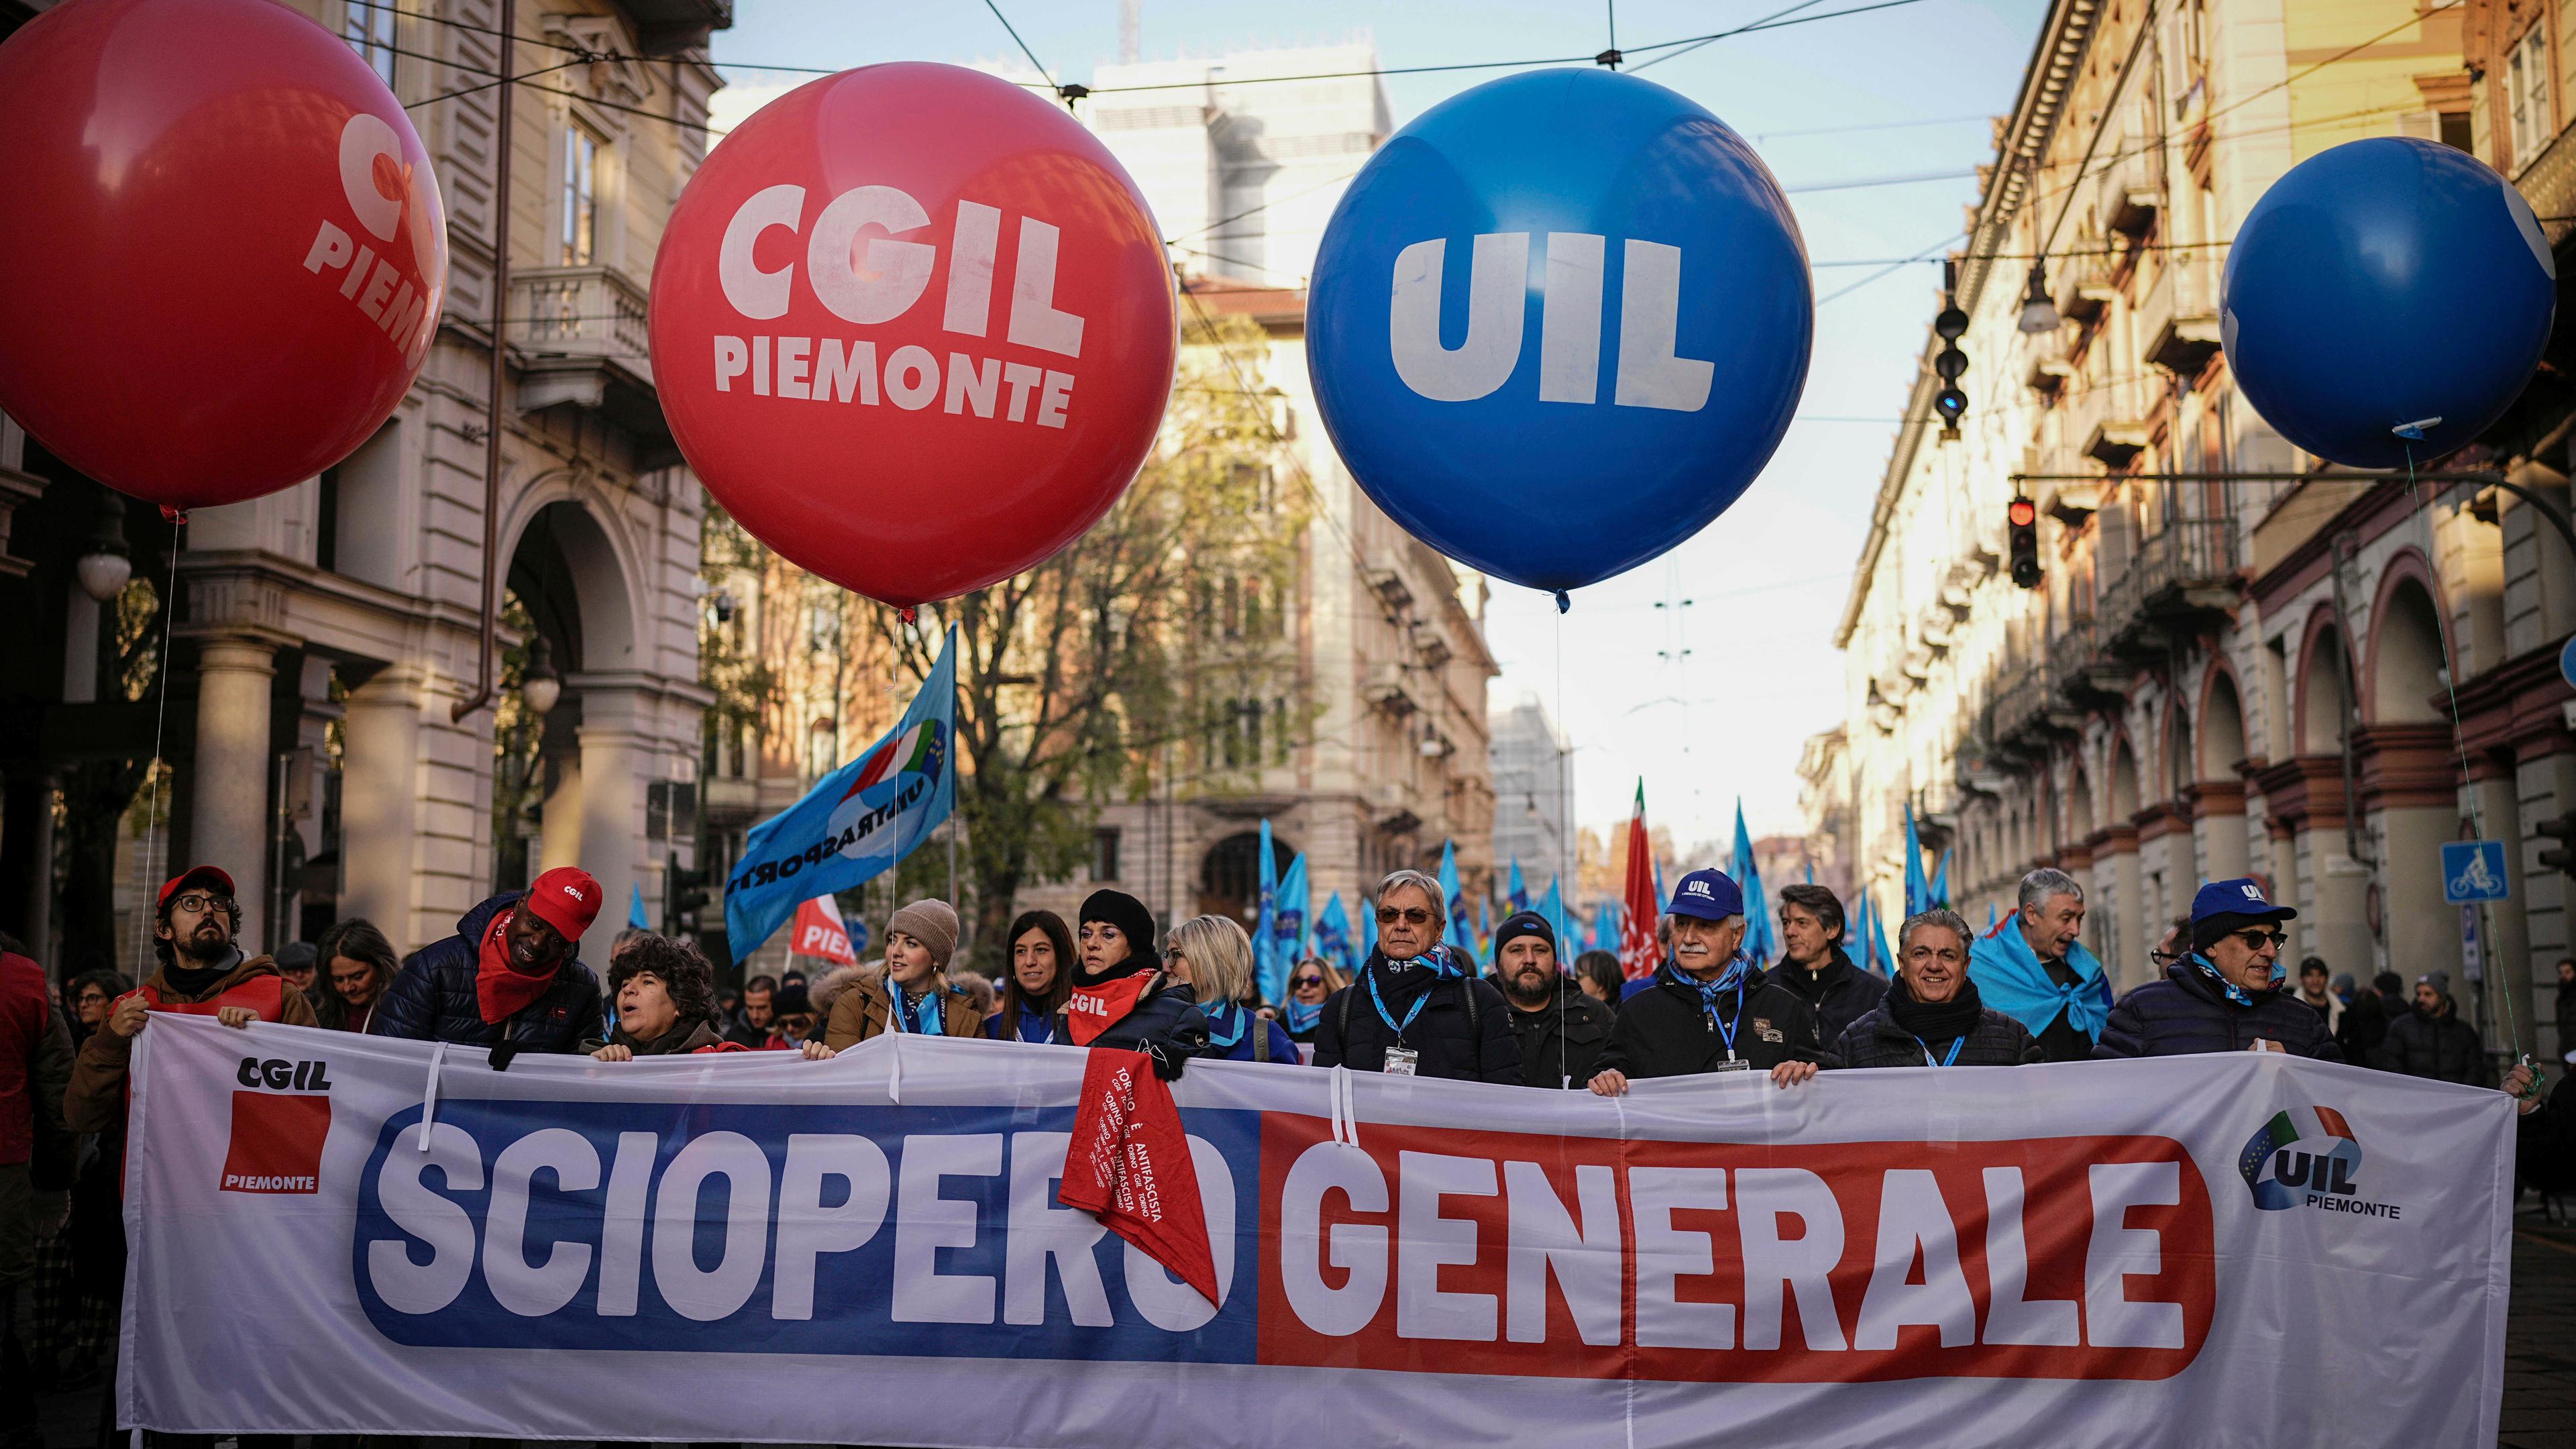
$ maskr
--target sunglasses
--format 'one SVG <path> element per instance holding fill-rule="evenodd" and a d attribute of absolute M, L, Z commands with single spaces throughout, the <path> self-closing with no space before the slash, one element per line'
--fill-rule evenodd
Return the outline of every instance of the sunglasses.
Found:
<path fill-rule="evenodd" d="M 2250 928 L 2230 933 L 2236 939 L 2240 940 L 2250 949 L 2259 950 L 2268 944 L 2277 949 L 2286 945 L 2289 938 L 2286 933 L 2258 928 Z"/>
<path fill-rule="evenodd" d="M 1321 987 L 1325 985 L 1325 977 L 1311 975 L 1296 978 L 1291 982 L 1294 988 Z"/>
<path fill-rule="evenodd" d="M 1400 909 L 1382 906 L 1376 910 L 1376 918 L 1381 925 L 1387 925 L 1402 921 L 1417 925 L 1427 924 L 1434 919 L 1432 912 L 1419 908 Z"/>

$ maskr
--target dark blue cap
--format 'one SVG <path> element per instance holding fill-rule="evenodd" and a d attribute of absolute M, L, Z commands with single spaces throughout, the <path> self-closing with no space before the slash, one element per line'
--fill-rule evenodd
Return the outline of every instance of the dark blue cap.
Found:
<path fill-rule="evenodd" d="M 1690 916 L 1715 921 L 1744 914 L 1743 894 L 1738 884 L 1722 872 L 1713 868 L 1705 868 L 1685 874 L 1677 884 L 1667 909 L 1667 914 Z"/>
<path fill-rule="evenodd" d="M 2206 883 L 2195 894 L 2190 920 L 2196 925 L 2215 916 L 2234 916 L 2255 919 L 2291 919 L 2297 916 L 2295 909 L 2270 903 L 2265 897 L 2260 883 L 2248 876 Z"/>

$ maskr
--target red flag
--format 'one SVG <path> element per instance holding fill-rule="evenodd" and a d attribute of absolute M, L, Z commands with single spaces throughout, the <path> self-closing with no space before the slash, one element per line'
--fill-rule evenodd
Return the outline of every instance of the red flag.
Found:
<path fill-rule="evenodd" d="M 856 964 L 857 959 L 834 901 L 829 896 L 807 900 L 799 905 L 793 922 L 791 954 L 815 957 L 843 964 Z"/>
<path fill-rule="evenodd" d="M 1191 1152 L 1169 1087 L 1154 1075 L 1145 1053 L 1092 1049 L 1057 1197 L 1063 1204 L 1092 1212 L 1104 1225 L 1175 1274 L 1215 1306 L 1219 1301 L 1211 1248 Z"/>
<path fill-rule="evenodd" d="M 1647 828 L 1641 778 L 1628 831 L 1621 936 L 1619 952 L 1623 977 L 1633 980 L 1650 976 L 1661 962 L 1656 932 L 1661 904 L 1655 893 L 1652 847 Z"/>

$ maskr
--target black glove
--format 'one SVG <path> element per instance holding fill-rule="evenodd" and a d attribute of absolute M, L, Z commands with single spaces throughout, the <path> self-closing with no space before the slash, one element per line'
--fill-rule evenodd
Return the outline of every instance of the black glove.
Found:
<path fill-rule="evenodd" d="M 489 1052 L 490 1067 L 497 1072 L 506 1071 L 521 1049 L 520 1045 L 514 1042 L 505 1041 L 490 1047 Z"/>
<path fill-rule="evenodd" d="M 1181 1078 L 1190 1053 L 1176 1042 L 1163 1038 L 1147 1038 L 1140 1043 L 1140 1047 L 1149 1057 L 1155 1076 L 1166 1083 L 1177 1081 Z"/>

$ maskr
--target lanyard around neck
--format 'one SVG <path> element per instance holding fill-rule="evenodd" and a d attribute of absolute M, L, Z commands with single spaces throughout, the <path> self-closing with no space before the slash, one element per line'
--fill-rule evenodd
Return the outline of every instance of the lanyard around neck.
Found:
<path fill-rule="evenodd" d="M 1400 1046 L 1404 1032 L 1420 1014 L 1440 979 L 1440 974 L 1435 967 L 1432 981 L 1415 1001 L 1401 1023 L 1397 1022 L 1384 1001 L 1378 982 L 1378 971 L 1368 971 L 1368 986 L 1375 1009 L 1395 1036 Z"/>
<path fill-rule="evenodd" d="M 1918 1048 L 1922 1050 L 1928 1067 L 1948 1067 L 1954 1065 L 1964 1044 L 1965 1034 L 1954 1039 L 1946 1056 L 1936 1062 L 1927 1046 L 1919 1037 L 1915 1038 Z"/>

